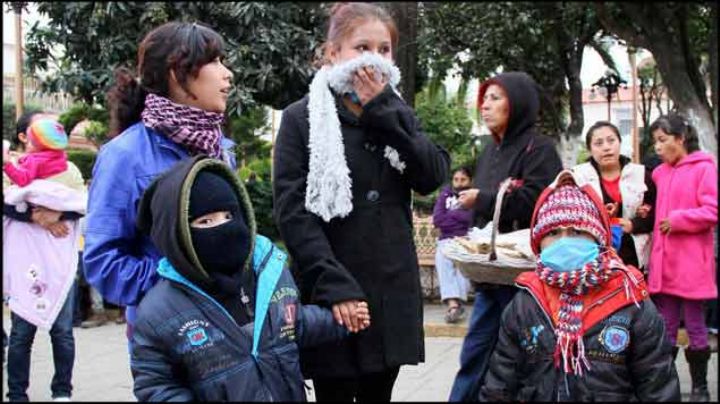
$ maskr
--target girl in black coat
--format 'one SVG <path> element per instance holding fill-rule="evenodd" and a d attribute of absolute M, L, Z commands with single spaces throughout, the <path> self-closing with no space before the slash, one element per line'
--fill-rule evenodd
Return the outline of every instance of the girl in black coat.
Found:
<path fill-rule="evenodd" d="M 417 260 L 412 231 L 411 191 L 429 194 L 442 184 L 449 172 L 449 155 L 422 133 L 414 112 L 399 96 L 393 87 L 400 78 L 392 63 L 392 53 L 397 44 L 397 29 L 386 11 L 375 5 L 364 3 L 346 3 L 335 6 L 331 12 L 324 65 L 314 78 L 309 95 L 288 107 L 283 114 L 274 155 L 274 213 L 276 222 L 291 255 L 303 302 L 332 307 L 336 320 L 356 326 L 351 318 L 358 300 L 367 300 L 374 323 L 366 330 L 340 343 L 327 344 L 301 353 L 304 376 L 313 379 L 317 400 L 360 400 L 389 401 L 400 366 L 424 361 L 422 299 Z M 334 80 L 342 69 L 360 60 L 370 61 L 383 75 L 375 76 L 372 69 L 360 66 L 348 71 L 350 85 L 343 90 Z"/>

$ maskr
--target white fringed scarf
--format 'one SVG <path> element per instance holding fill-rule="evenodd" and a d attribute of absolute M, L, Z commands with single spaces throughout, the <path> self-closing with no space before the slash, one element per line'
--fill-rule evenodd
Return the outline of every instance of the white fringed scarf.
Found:
<path fill-rule="evenodd" d="M 305 205 L 307 210 L 319 216 L 327 222 L 336 217 L 345 218 L 353 210 L 350 173 L 345 156 L 342 132 L 334 97 L 330 88 L 341 94 L 353 92 L 352 78 L 355 71 L 364 66 L 373 66 L 376 75 L 386 75 L 389 83 L 394 89 L 400 81 L 400 70 L 388 60 L 378 55 L 366 52 L 359 57 L 334 66 L 323 66 L 316 74 L 310 85 L 308 106 L 309 112 L 309 172 L 307 178 Z M 402 173 L 405 168 L 405 163 L 401 161 L 398 151 L 386 145 L 384 155 L 395 169 Z"/>

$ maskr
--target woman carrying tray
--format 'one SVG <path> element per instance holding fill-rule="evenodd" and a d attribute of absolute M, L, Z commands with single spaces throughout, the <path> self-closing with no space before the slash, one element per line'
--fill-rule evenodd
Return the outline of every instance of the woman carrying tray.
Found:
<path fill-rule="evenodd" d="M 531 77 L 523 72 L 506 72 L 493 77 L 481 84 L 479 90 L 478 103 L 483 120 L 491 132 L 494 142 L 486 147 L 478 158 L 473 188 L 460 193 L 460 203 L 465 207 L 474 209 L 474 225 L 482 229 L 492 220 L 498 189 L 501 182 L 510 176 L 514 179 L 513 186 L 503 200 L 498 231 L 502 233 L 528 228 L 536 200 L 542 190 L 551 183 L 563 167 L 552 140 L 548 137 L 539 135 L 534 128 L 540 106 L 537 85 Z M 461 353 L 461 367 L 454 382 L 449 401 L 476 401 L 481 381 L 487 367 L 487 363 L 497 338 L 501 313 L 516 291 L 515 287 L 474 283 L 476 294 L 468 332 Z"/>

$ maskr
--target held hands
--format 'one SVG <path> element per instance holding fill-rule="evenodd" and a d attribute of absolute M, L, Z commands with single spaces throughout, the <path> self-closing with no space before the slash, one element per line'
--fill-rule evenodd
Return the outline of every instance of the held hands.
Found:
<path fill-rule="evenodd" d="M 353 83 L 353 87 L 360 101 L 363 106 L 376 96 L 381 93 L 388 81 L 388 79 L 383 75 L 380 80 L 376 80 L 374 70 L 372 67 L 364 67 L 354 72 Z"/>
<path fill-rule="evenodd" d="M 649 213 L 652 208 L 652 206 L 648 204 L 643 204 L 636 209 L 636 215 L 639 217 L 644 219 L 648 217 Z"/>
<path fill-rule="evenodd" d="M 479 189 L 475 188 L 471 188 L 460 192 L 458 201 L 463 208 L 468 209 L 472 208 L 475 204 L 479 193 Z"/>
<path fill-rule="evenodd" d="M 622 218 L 618 220 L 618 222 L 622 228 L 624 233 L 626 233 L 631 234 L 633 230 L 633 225 L 631 221 L 627 219 Z"/>
<path fill-rule="evenodd" d="M 67 225 L 60 221 L 61 212 L 52 210 L 42 207 L 33 207 L 31 215 L 31 220 L 35 223 L 41 226 L 50 232 L 54 237 L 59 238 L 66 237 L 69 233 L 69 229 Z"/>
<path fill-rule="evenodd" d="M 334 318 L 340 325 L 344 325 L 351 332 L 358 332 L 365 329 L 370 326 L 370 317 L 367 302 L 356 300 L 349 300 L 332 305 L 332 310 Z"/>

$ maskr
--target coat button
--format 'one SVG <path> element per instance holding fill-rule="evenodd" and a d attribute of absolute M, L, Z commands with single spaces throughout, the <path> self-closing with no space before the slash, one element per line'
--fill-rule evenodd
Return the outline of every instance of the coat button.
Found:
<path fill-rule="evenodd" d="M 374 190 L 369 190 L 366 195 L 366 199 L 371 202 L 376 202 L 379 198 L 380 195 L 378 191 Z"/>
<path fill-rule="evenodd" d="M 376 146 L 373 144 L 369 142 L 365 142 L 364 145 L 365 150 L 372 152 L 373 152 L 376 150 Z"/>

